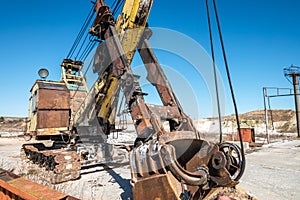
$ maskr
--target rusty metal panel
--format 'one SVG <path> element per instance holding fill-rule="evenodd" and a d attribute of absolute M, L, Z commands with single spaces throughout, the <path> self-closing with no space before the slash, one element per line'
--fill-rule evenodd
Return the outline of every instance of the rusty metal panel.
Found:
<path fill-rule="evenodd" d="M 13 199 L 22 200 L 36 200 L 40 199 L 36 197 L 21 190 L 17 188 L 16 188 L 7 182 L 0 180 L 0 187 L 1 189 L 0 194 L 1 200 L 15 200 Z M 25 183 L 26 185 L 29 183 Z"/>
<path fill-rule="evenodd" d="M 247 142 L 251 143 L 255 142 L 255 137 L 254 128 L 242 128 L 240 129 L 243 141 L 243 142 Z M 240 139 L 239 134 L 237 134 L 237 140 L 239 141 Z"/>
<path fill-rule="evenodd" d="M 61 90 L 67 90 L 67 88 L 65 84 L 64 83 L 56 82 L 51 82 L 38 80 L 35 84 L 37 84 L 37 87 L 41 89 L 46 89 Z"/>
<path fill-rule="evenodd" d="M 40 109 L 69 109 L 70 107 L 70 94 L 68 90 L 63 90 L 45 89 L 39 89 L 38 96 L 38 103 L 37 108 Z"/>
<path fill-rule="evenodd" d="M 175 187 L 170 179 L 167 174 L 160 174 L 162 175 L 157 175 L 137 181 L 134 185 L 133 188 L 133 195 L 134 199 L 148 199 L 167 200 L 171 199 L 174 200 L 178 200 L 180 199 L 179 195 L 176 190 Z"/>
<path fill-rule="evenodd" d="M 0 200 L 39 200 L 43 199 L 52 200 L 78 200 L 77 198 L 73 197 L 52 189 L 48 187 L 31 181 L 22 177 L 20 177 L 7 171 L 0 168 Z"/>
<path fill-rule="evenodd" d="M 39 110 L 38 112 L 37 123 L 37 127 L 38 129 L 47 128 L 53 128 L 68 127 L 69 125 L 69 110 Z"/>
<path fill-rule="evenodd" d="M 21 191 L 23 191 L 33 196 L 38 197 L 38 199 L 42 199 L 53 200 L 62 199 L 66 197 L 67 195 L 49 188 L 44 186 L 30 181 L 26 179 L 21 177 L 22 178 L 15 179 L 8 182 L 10 185 Z"/>

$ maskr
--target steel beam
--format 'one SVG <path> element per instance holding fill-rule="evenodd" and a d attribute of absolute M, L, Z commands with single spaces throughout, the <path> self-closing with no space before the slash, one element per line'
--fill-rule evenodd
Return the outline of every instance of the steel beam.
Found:
<path fill-rule="evenodd" d="M 299 109 L 300 107 L 299 98 L 298 94 L 299 96 L 299 87 L 298 74 L 294 73 L 296 74 L 292 74 L 294 90 L 295 105 L 296 113 L 297 130 L 298 137 L 300 137 L 300 123 L 299 119 L 300 113 Z"/>

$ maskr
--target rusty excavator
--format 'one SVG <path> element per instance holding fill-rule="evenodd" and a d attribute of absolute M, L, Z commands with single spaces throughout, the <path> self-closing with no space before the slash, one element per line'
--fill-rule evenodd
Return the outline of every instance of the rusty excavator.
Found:
<path fill-rule="evenodd" d="M 114 154 L 114 145 L 107 143 L 107 136 L 116 131 L 120 131 L 116 125 L 116 117 L 121 93 L 123 93 L 126 110 L 131 116 L 137 135 L 134 145 L 123 145 L 129 152 L 132 190 L 134 199 L 203 199 L 212 188 L 236 186 L 243 173 L 245 165 L 245 160 L 243 152 L 237 145 L 228 143 L 213 143 L 204 139 L 202 134 L 194 126 L 191 118 L 185 113 L 151 47 L 149 41 L 152 34 L 147 23 L 153 0 L 119 0 L 114 3 L 119 6 L 124 2 L 122 11 L 115 20 L 116 6 L 113 10 L 105 4 L 104 0 L 98 0 L 92 5 L 96 16 L 88 32 L 99 44 L 96 49 L 92 63 L 92 71 L 98 77 L 94 84 L 88 89 L 85 76 L 82 72 L 83 62 L 72 59 L 70 55 L 61 64 L 62 73 L 61 81 L 49 81 L 42 79 L 36 81 L 31 90 L 29 117 L 27 131 L 27 135 L 33 136 L 37 139 L 50 139 L 54 141 L 50 146 L 43 143 L 27 143 L 22 146 L 21 155 L 23 160 L 39 167 L 44 179 L 55 184 L 79 178 L 82 168 L 109 162 L 113 162 L 117 158 Z M 142 91 L 138 75 L 134 74 L 130 66 L 134 56 L 138 52 L 147 72 L 147 79 L 158 92 L 162 105 L 151 105 L 146 103 L 144 98 L 147 94 Z M 47 70 L 41 69 L 40 74 L 43 79 L 47 76 Z"/>

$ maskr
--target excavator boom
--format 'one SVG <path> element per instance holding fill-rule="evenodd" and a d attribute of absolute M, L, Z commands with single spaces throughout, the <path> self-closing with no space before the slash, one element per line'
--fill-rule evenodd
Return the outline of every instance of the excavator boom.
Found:
<path fill-rule="evenodd" d="M 115 131 L 116 114 L 120 93 L 124 95 L 125 102 L 132 119 L 137 135 L 133 146 L 129 148 L 132 190 L 134 199 L 201 199 L 207 195 L 212 188 L 232 186 L 236 185 L 243 172 L 245 163 L 239 147 L 233 144 L 226 143 L 216 144 L 204 139 L 202 134 L 195 128 L 191 119 L 184 111 L 153 50 L 150 45 L 149 39 L 153 32 L 148 28 L 147 21 L 153 2 L 152 0 L 126 0 L 119 16 L 115 19 L 110 7 L 106 5 L 104 0 L 96 0 L 94 10 L 97 16 L 88 32 L 100 42 L 94 54 L 93 73 L 99 77 L 86 95 L 85 100 L 72 116 L 69 129 L 71 137 L 67 145 L 54 145 L 50 148 L 46 147 L 41 144 L 29 144 L 23 145 L 22 154 L 41 166 L 46 166 L 46 170 L 51 171 L 52 175 L 59 178 L 50 178 L 56 183 L 78 178 L 81 167 L 90 164 L 98 164 L 103 162 L 112 161 L 112 144 L 106 144 L 107 135 Z M 147 79 L 158 92 L 162 105 L 147 104 L 144 97 L 147 94 L 143 92 L 139 80 L 140 76 L 132 72 L 131 63 L 136 52 L 138 52 L 147 72 Z M 72 73 L 80 70 L 83 63 L 66 59 L 62 65 L 66 77 L 75 79 L 65 81 L 65 84 L 61 83 L 64 91 L 80 80 L 80 89 L 86 91 L 85 79 L 77 78 Z M 66 107 L 65 112 L 70 112 Z"/>
<path fill-rule="evenodd" d="M 105 41 L 107 53 L 111 59 L 110 66 L 94 65 L 93 69 L 98 72 L 101 78 L 105 73 L 107 77 L 113 77 L 117 84 L 110 88 L 114 91 L 122 89 L 137 133 L 135 144 L 130 153 L 130 161 L 134 199 L 180 199 L 185 198 L 196 199 L 205 196 L 211 188 L 215 187 L 236 185 L 243 171 L 243 162 L 238 147 L 231 144 L 214 144 L 204 140 L 193 124 L 191 119 L 185 114 L 162 69 L 150 46 L 148 39 L 151 35 L 151 31 L 145 27 L 146 17 L 141 17 L 143 13 L 133 11 L 143 11 L 140 7 L 150 9 L 153 1 L 142 1 L 126 0 L 122 13 L 118 19 L 122 19 L 122 27 L 118 22 L 113 24 L 111 11 L 103 2 L 99 4 L 97 16 L 93 29 L 100 30 L 93 33 Z M 148 73 L 147 77 L 150 82 L 157 90 L 164 106 L 149 105 L 145 102 L 143 93 L 138 81 L 139 77 L 132 72 L 130 64 L 136 50 L 138 50 Z M 229 153 L 225 148 L 234 149 L 238 155 L 238 159 Z M 169 131 L 165 130 L 163 124 L 165 120 L 169 122 Z M 95 58 L 99 57 L 100 51 L 96 51 Z M 139 3 L 138 10 L 135 3 Z M 130 4 L 132 9 L 127 9 Z M 103 93 L 104 98 L 107 93 Z M 99 103 L 100 107 L 104 104 Z M 132 12 L 123 12 L 127 10 Z"/>

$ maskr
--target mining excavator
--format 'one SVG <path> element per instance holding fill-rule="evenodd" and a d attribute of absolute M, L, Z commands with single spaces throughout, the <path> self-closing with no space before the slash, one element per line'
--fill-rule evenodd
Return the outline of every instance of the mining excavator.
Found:
<path fill-rule="evenodd" d="M 124 147 L 129 151 L 132 190 L 134 199 L 203 199 L 214 187 L 231 187 L 237 184 L 243 173 L 245 165 L 244 155 L 238 146 L 228 143 L 213 143 L 204 139 L 202 134 L 195 127 L 190 117 L 185 113 L 151 47 L 149 41 L 152 33 L 148 26 L 147 21 L 152 5 L 152 0 L 125 0 L 122 10 L 118 17 L 114 19 L 114 11 L 101 0 L 94 2 L 95 19 L 88 33 L 100 42 L 95 52 L 92 67 L 93 73 L 99 76 L 92 87 L 88 89 L 85 77 L 82 73 L 83 62 L 67 58 L 61 63 L 62 73 L 61 82 L 37 80 L 31 90 L 29 117 L 27 134 L 38 139 L 49 138 L 55 142 L 48 146 L 43 143 L 25 143 L 21 150 L 22 158 L 28 162 L 39 167 L 46 180 L 52 183 L 58 183 L 79 178 L 81 168 L 108 162 L 114 162 L 114 145 L 107 143 L 107 135 L 119 130 L 115 125 L 120 92 L 124 97 L 125 104 L 134 124 L 137 136 L 133 145 Z M 158 92 L 162 105 L 147 104 L 144 98 L 147 94 L 142 91 L 138 75 L 134 74 L 130 66 L 134 55 L 138 52 L 147 72 L 147 79 Z"/>

